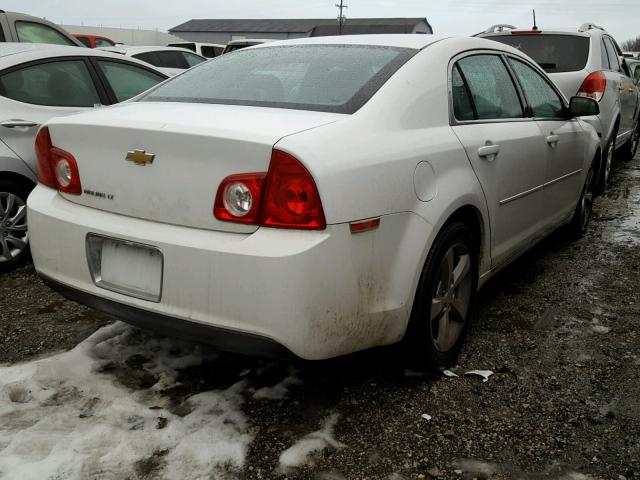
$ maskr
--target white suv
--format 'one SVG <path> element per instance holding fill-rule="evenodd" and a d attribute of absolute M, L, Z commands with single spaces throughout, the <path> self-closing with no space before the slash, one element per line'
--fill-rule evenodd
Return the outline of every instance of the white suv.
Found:
<path fill-rule="evenodd" d="M 601 139 L 603 158 L 598 177 L 598 188 L 604 191 L 608 181 L 614 153 L 617 149 L 622 159 L 631 159 L 637 150 L 640 134 L 640 129 L 638 125 L 639 95 L 622 52 L 614 39 L 601 27 L 587 22 L 575 31 L 565 30 L 546 31 L 535 28 L 531 30 L 520 30 L 508 25 L 496 25 L 477 36 L 504 43 L 523 51 L 537 62 L 568 98 L 576 95 L 591 97 L 600 103 L 600 115 L 583 119 L 593 125 Z"/>

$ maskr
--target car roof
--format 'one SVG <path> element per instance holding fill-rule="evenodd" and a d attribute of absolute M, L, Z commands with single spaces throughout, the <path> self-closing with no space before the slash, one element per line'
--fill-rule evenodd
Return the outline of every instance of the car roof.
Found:
<path fill-rule="evenodd" d="M 128 56 L 143 53 L 158 51 L 176 51 L 187 52 L 192 54 L 197 55 L 197 54 L 190 50 L 185 48 L 180 47 L 158 46 L 137 46 L 121 45 L 117 45 L 112 47 L 100 47 L 99 50 L 123 54 Z"/>
<path fill-rule="evenodd" d="M 79 47 L 48 44 L 18 43 L 0 43 L 0 69 L 24 63 L 53 57 L 78 56 L 89 56 L 105 58 L 122 59 L 122 55 L 98 49 L 90 49 L 83 47 Z M 134 58 L 130 59 L 126 59 L 166 76 L 161 71 L 145 62 L 140 61 Z"/>
<path fill-rule="evenodd" d="M 337 36 L 309 37 L 285 40 L 273 41 L 263 44 L 254 46 L 253 48 L 260 48 L 287 45 L 314 45 L 318 44 L 339 45 L 364 45 L 377 46 L 400 47 L 417 49 L 421 49 L 431 44 L 449 37 L 440 37 L 431 35 L 413 34 L 379 34 L 375 35 L 353 35 Z"/>

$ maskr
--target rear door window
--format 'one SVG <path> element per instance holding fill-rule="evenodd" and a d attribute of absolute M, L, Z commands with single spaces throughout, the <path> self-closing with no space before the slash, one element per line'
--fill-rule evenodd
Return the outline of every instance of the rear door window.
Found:
<path fill-rule="evenodd" d="M 77 46 L 76 44 L 62 34 L 62 33 L 47 25 L 33 22 L 16 21 L 15 26 L 19 41 L 25 43 L 38 43 L 55 44 Z"/>
<path fill-rule="evenodd" d="M 84 45 L 88 48 L 91 48 L 90 42 L 89 38 L 85 37 L 76 37 L 77 41 L 78 40 Z"/>
<path fill-rule="evenodd" d="M 190 52 L 180 52 L 185 58 L 190 68 L 191 67 L 197 65 L 205 61 L 205 59 L 197 55 L 189 53 Z"/>
<path fill-rule="evenodd" d="M 167 68 L 184 69 L 188 69 L 190 66 L 187 61 L 186 57 L 182 52 L 176 51 L 159 51 L 155 52 L 158 63 L 157 67 Z"/>
<path fill-rule="evenodd" d="M 559 118 L 563 117 L 564 107 L 562 99 L 542 76 L 532 68 L 521 61 L 509 58 L 509 60 L 519 80 L 534 117 L 539 118 Z"/>
<path fill-rule="evenodd" d="M 452 100 L 455 118 L 461 121 L 468 121 L 475 120 L 477 117 L 469 89 L 461 74 L 457 65 L 452 69 Z"/>
<path fill-rule="evenodd" d="M 544 70 L 548 73 L 572 72 L 583 70 L 586 66 L 588 60 L 590 44 L 588 37 L 576 35 L 539 34 L 534 35 L 492 35 L 486 38 L 512 46 L 530 57 Z"/>
<path fill-rule="evenodd" d="M 504 63 L 498 55 L 473 55 L 460 60 L 457 65 L 469 88 L 476 111 L 477 119 L 482 120 L 519 118 L 525 117 L 523 111 L 516 88 Z"/>
<path fill-rule="evenodd" d="M 101 102 L 85 62 L 81 60 L 72 60 L 68 61 L 59 61 L 37 64 L 18 69 L 0 76 L 0 95 L 4 96 L 17 101 L 37 105 L 63 107 L 92 107 Z"/>
<path fill-rule="evenodd" d="M 621 68 L 619 58 L 611 39 L 608 37 L 604 37 L 604 41 L 610 65 L 610 69 L 614 71 L 621 71 Z"/>
<path fill-rule="evenodd" d="M 121 102 L 129 99 L 149 89 L 164 80 L 165 78 L 150 71 L 134 65 L 110 61 L 98 60 L 98 63 L 116 97 L 117 101 Z"/>

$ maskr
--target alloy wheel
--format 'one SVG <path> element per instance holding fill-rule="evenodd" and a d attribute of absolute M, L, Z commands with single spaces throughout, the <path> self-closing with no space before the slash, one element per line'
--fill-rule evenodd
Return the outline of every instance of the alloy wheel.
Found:
<path fill-rule="evenodd" d="M 594 184 L 593 180 L 594 172 L 593 167 L 591 167 L 588 172 L 587 177 L 585 183 L 585 187 L 583 195 L 581 201 L 582 202 L 580 214 L 581 218 L 581 227 L 585 231 L 589 223 L 593 206 L 594 190 Z"/>
<path fill-rule="evenodd" d="M 615 149 L 615 144 L 613 140 L 608 144 L 607 150 L 604 177 L 604 184 L 607 185 L 610 177 L 613 160 Z"/>
<path fill-rule="evenodd" d="M 450 248 L 444 256 L 439 268 L 436 287 L 431 301 L 430 318 L 430 326 L 431 340 L 436 349 L 441 352 L 446 352 L 453 348 L 462 334 L 469 310 L 472 294 L 473 277 L 472 272 L 472 260 L 467 247 L 461 243 L 457 243 Z"/>
<path fill-rule="evenodd" d="M 0 263 L 8 262 L 21 255 L 28 248 L 28 235 L 26 213 L 26 204 L 21 198 L 12 193 L 4 192 L 0 192 Z"/>

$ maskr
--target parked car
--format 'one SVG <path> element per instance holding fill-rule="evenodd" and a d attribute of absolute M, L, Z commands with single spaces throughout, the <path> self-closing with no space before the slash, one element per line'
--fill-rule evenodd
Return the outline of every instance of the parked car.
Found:
<path fill-rule="evenodd" d="M 137 95 L 167 78 L 165 74 L 140 61 L 123 58 L 117 55 L 85 48 L 49 45 L 34 45 L 14 43 L 0 46 L 0 271 L 7 271 L 20 265 L 28 255 L 29 234 L 26 226 L 25 209 L 26 199 L 36 182 L 36 162 L 34 144 L 38 127 L 52 117 L 68 115 L 79 111 L 91 109 L 98 105 L 108 105 L 123 101 Z"/>
<path fill-rule="evenodd" d="M 184 48 L 166 47 L 117 45 L 118 46 L 102 48 L 103 50 L 135 58 L 154 66 L 169 76 L 173 76 L 186 70 L 207 60 L 206 58 L 196 54 Z"/>
<path fill-rule="evenodd" d="M 567 223 L 577 235 L 587 228 L 592 206 L 594 165 L 600 158 L 600 142 L 593 127 L 576 117 L 598 113 L 597 101 L 575 96 L 570 103 L 532 60 L 514 48 L 477 38 L 439 38 L 420 35 L 374 35 L 297 39 L 258 46 L 221 57 L 185 73 L 120 106 L 51 120 L 38 133 L 39 184 L 27 200 L 35 267 L 44 280 L 66 296 L 135 324 L 253 354 L 286 350 L 306 359 L 324 359 L 404 339 L 417 364 L 431 368 L 454 362 L 473 314 L 478 286 L 550 232 Z"/>
<path fill-rule="evenodd" d="M 239 39 L 237 40 L 233 40 L 228 43 L 225 48 L 223 52 L 224 54 L 228 53 L 251 46 L 255 46 L 274 41 L 273 39 Z"/>
<path fill-rule="evenodd" d="M 178 42 L 169 44 L 166 46 L 173 47 L 184 48 L 194 52 L 197 54 L 207 58 L 213 58 L 223 54 L 226 45 L 215 44 L 211 43 L 189 42 Z"/>
<path fill-rule="evenodd" d="M 630 70 L 631 77 L 638 88 L 640 85 L 640 58 L 634 58 L 632 59 L 628 59 L 626 62 Z"/>
<path fill-rule="evenodd" d="M 591 23 L 585 23 L 575 31 L 563 30 L 520 30 L 486 31 L 479 36 L 515 47 L 533 58 L 548 73 L 550 78 L 558 85 L 567 97 L 575 95 L 584 96 L 598 100 L 601 114 L 586 121 L 592 124 L 601 137 L 601 141 L 604 157 L 598 173 L 598 186 L 601 191 L 605 189 L 609 179 L 614 154 L 617 150 L 622 158 L 631 160 L 637 150 L 640 137 L 640 126 L 637 118 L 640 108 L 639 93 L 632 80 L 630 71 L 619 47 L 611 35 L 606 32 L 603 28 Z"/>
<path fill-rule="evenodd" d="M 44 43 L 74 46 L 84 46 L 79 41 L 59 26 L 44 19 L 16 12 L 6 12 L 0 9 L 0 42 Z"/>
<path fill-rule="evenodd" d="M 85 34 L 74 34 L 74 37 L 80 41 L 83 45 L 89 48 L 112 47 L 116 45 L 116 42 L 107 37 L 99 35 Z"/>
<path fill-rule="evenodd" d="M 640 56 L 640 52 L 633 52 L 625 51 L 624 53 L 623 51 L 623 56 L 629 58 L 639 58 Z"/>

